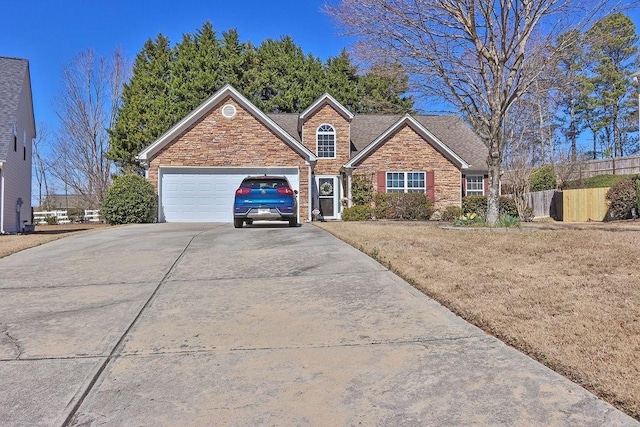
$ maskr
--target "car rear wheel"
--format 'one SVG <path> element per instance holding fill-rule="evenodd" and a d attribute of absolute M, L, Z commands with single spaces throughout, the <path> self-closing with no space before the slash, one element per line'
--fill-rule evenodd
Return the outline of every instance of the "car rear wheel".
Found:
<path fill-rule="evenodd" d="M 241 219 L 234 218 L 234 228 L 242 228 L 243 226 L 243 220 Z"/>
<path fill-rule="evenodd" d="M 293 218 L 289 220 L 289 227 L 296 227 L 297 225 L 297 218 Z"/>

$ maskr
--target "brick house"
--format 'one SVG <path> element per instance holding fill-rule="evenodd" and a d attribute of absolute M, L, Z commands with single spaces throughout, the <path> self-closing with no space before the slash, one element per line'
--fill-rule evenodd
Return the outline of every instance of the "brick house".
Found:
<path fill-rule="evenodd" d="M 388 115 L 354 115 L 328 94 L 322 96 L 300 114 L 265 114 L 231 86 L 226 85 L 139 154 L 138 158 L 146 165 L 146 177 L 157 189 L 159 200 L 158 221 L 177 222 L 231 222 L 234 191 L 245 176 L 260 174 L 285 175 L 298 192 L 299 218 L 300 222 L 311 220 L 313 208 L 320 208 L 325 219 L 340 219 L 344 201 L 350 205 L 352 176 L 362 173 L 371 179 L 376 192 L 425 192 L 439 211 L 450 205 L 460 206 L 462 195 L 487 194 L 487 148 L 459 117 L 452 116 Z"/>

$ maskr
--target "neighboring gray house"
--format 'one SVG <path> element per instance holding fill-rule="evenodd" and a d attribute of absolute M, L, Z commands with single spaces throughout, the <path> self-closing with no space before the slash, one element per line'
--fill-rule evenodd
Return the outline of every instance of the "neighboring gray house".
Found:
<path fill-rule="evenodd" d="M 35 137 L 35 124 L 33 108 L 29 64 L 27 60 L 15 58 L 0 57 L 0 234 L 19 232 L 23 230 L 25 223 L 31 223 L 31 188 L 32 166 L 32 142 Z"/>

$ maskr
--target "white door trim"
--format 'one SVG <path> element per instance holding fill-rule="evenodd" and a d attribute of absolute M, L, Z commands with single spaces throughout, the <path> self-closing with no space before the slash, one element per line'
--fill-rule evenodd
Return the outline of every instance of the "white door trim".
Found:
<path fill-rule="evenodd" d="M 319 207 L 320 192 L 319 183 L 319 179 L 333 179 L 334 191 L 333 197 L 334 199 L 333 207 L 334 211 L 334 216 L 324 216 L 325 219 L 341 219 L 341 205 L 340 201 L 342 196 L 342 177 L 339 175 L 315 175 L 314 180 L 314 186 L 316 190 L 316 194 L 314 198 L 317 202 Z"/>

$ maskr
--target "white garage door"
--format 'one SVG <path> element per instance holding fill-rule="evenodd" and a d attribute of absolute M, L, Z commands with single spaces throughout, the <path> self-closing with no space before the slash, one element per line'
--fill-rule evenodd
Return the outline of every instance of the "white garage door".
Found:
<path fill-rule="evenodd" d="M 235 192 L 244 177 L 251 175 L 286 175 L 293 189 L 299 190 L 299 174 L 297 168 L 282 168 L 267 167 L 263 168 L 161 168 L 159 194 L 161 202 L 160 211 L 160 219 L 167 222 L 233 222 L 232 210 Z"/>

